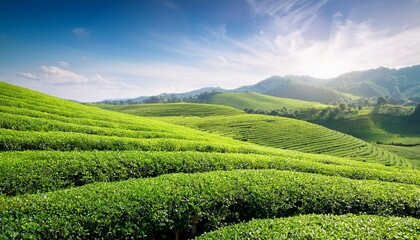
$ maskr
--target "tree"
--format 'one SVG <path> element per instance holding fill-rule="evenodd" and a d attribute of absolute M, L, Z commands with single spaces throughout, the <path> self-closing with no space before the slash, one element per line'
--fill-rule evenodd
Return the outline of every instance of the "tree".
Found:
<path fill-rule="evenodd" d="M 340 111 L 344 111 L 346 108 L 346 104 L 344 103 L 340 103 L 339 106 Z"/>
<path fill-rule="evenodd" d="M 417 104 L 417 105 L 414 112 L 413 113 L 410 117 L 411 118 L 409 118 L 411 122 L 413 122 L 420 123 L 420 104 Z"/>
<path fill-rule="evenodd" d="M 383 97 L 379 97 L 377 100 L 377 102 L 376 106 L 381 106 L 388 103 L 388 100 L 387 99 Z"/>

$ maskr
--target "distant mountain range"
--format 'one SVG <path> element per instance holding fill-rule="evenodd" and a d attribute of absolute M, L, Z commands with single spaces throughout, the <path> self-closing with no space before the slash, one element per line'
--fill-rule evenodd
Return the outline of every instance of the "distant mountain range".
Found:
<path fill-rule="evenodd" d="M 215 87 L 208 87 L 184 93 L 161 94 L 156 96 L 116 100 L 106 100 L 102 103 L 126 104 L 135 103 L 166 102 L 193 101 L 203 93 L 222 92 L 256 92 L 273 96 L 325 103 L 329 104 L 357 97 L 371 98 L 376 97 L 386 96 L 390 99 L 394 99 L 398 101 L 404 99 L 409 99 L 420 103 L 420 65 L 416 65 L 399 69 L 391 69 L 383 67 L 364 71 L 356 71 L 343 74 L 335 78 L 327 79 L 322 79 L 305 76 L 288 75 L 283 77 L 279 76 L 273 76 L 261 81 L 254 85 L 244 86 L 231 90 Z"/>

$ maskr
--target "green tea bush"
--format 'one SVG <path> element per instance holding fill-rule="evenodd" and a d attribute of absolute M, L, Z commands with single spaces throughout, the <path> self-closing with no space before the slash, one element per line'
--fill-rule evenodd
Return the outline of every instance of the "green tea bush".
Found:
<path fill-rule="evenodd" d="M 251 169 L 272 169 L 314 173 L 332 176 L 340 176 L 355 179 L 367 179 L 414 184 L 420 185 L 420 172 L 415 170 L 391 168 L 376 164 L 371 164 L 331 157 L 308 154 L 286 154 L 278 156 L 255 154 L 220 153 L 210 152 L 153 152 L 131 151 L 70 151 L 66 152 L 54 151 L 25 151 L 21 152 L 0 152 L 0 194 L 11 196 L 21 194 L 51 191 L 103 181 L 118 181 L 132 178 L 153 177 L 170 173 L 185 173 L 206 172 L 220 170 Z"/>
<path fill-rule="evenodd" d="M 420 220 L 412 218 L 389 217 L 369 215 L 354 215 L 350 214 L 337 216 L 331 215 L 305 215 L 286 218 L 258 220 L 226 227 L 220 229 L 203 235 L 195 239 L 198 240 L 241 239 L 325 239 L 329 239 L 333 240 L 338 239 L 411 239 L 413 240 L 420 239 Z"/>
<path fill-rule="evenodd" d="M 420 217 L 420 186 L 366 180 L 353 180 L 337 177 L 327 177 L 322 175 L 271 170 L 242 170 L 192 174 L 182 174 L 164 175 L 160 177 L 111 183 L 98 183 L 54 192 L 5 198 L 0 198 L 0 238 L 71 239 L 90 239 L 94 238 L 111 239 L 145 238 L 150 239 L 179 236 L 183 238 L 190 237 L 196 233 L 213 230 L 225 225 L 258 218 L 271 218 L 313 213 L 320 214 L 344 214 L 348 213 Z"/>

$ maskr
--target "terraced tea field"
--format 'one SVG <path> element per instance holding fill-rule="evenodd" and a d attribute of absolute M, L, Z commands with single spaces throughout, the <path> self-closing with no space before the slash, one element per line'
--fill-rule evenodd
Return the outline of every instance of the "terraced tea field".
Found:
<path fill-rule="evenodd" d="M 179 110 L 169 105 L 162 104 L 154 106 L 154 113 L 152 114 L 156 119 L 163 120 L 168 122 L 214 133 L 240 140 L 255 143 L 264 146 L 301 151 L 301 152 L 325 154 L 342 157 L 348 157 L 362 161 L 377 162 L 387 165 L 392 165 L 410 167 L 418 167 L 408 158 L 402 157 L 395 153 L 359 139 L 321 126 L 303 121 L 288 118 L 239 113 L 235 115 L 225 116 L 211 116 L 203 117 L 201 111 L 195 112 L 196 106 L 189 108 L 189 105 L 184 105 L 185 109 L 183 112 L 190 114 L 190 117 L 184 116 L 180 118 L 178 113 L 173 117 L 159 117 L 159 106 L 161 109 L 161 116 L 166 116 L 169 108 L 175 111 Z M 146 103 L 139 105 L 134 105 L 122 106 L 113 110 L 136 115 L 148 114 L 135 109 L 149 108 Z M 215 111 L 212 115 L 217 115 L 219 111 Z M 220 106 L 223 110 L 225 106 Z"/>
<path fill-rule="evenodd" d="M 261 109 L 266 110 L 279 109 L 285 107 L 288 109 L 313 108 L 324 108 L 329 106 L 324 104 L 319 103 L 295 99 L 275 97 L 258 93 L 250 92 L 246 92 L 242 93 L 220 93 L 212 95 L 207 103 L 230 106 L 242 110 L 246 108 L 251 109 Z"/>
<path fill-rule="evenodd" d="M 407 120 L 407 117 L 400 117 L 381 114 L 373 114 L 373 108 L 365 108 L 357 115 L 348 118 L 336 120 L 331 120 L 318 123 L 327 127 L 356 137 L 371 142 L 379 142 L 387 144 L 418 145 L 420 145 L 420 123 L 411 122 Z"/>
<path fill-rule="evenodd" d="M 311 153 L 318 153 L 350 158 L 365 161 L 382 163 L 388 165 L 392 165 L 412 167 L 411 161 L 396 154 L 375 145 L 342 133 L 314 124 L 298 120 L 288 118 L 249 114 L 244 115 L 232 116 L 224 116 L 204 118 L 172 118 L 166 119 L 170 122 L 224 135 L 239 140 L 255 143 L 260 145 L 284 149 L 288 149 Z"/>
<path fill-rule="evenodd" d="M 305 153 L 268 147 L 241 141 L 148 118 L 113 112 L 60 99 L 4 83 L 0 84 L 0 239 L 189 239 L 225 226 L 254 219 L 275 219 L 288 222 L 290 217 L 306 214 L 312 214 L 301 218 L 313 218 L 319 222 L 333 221 L 344 226 L 353 222 L 369 222 L 372 236 L 380 236 L 387 222 L 395 221 L 400 224 L 389 233 L 402 234 L 408 239 L 419 238 L 418 219 L 420 215 L 420 172 L 409 168 L 388 166 L 326 155 Z M 362 225 L 354 224 L 351 237 L 362 238 L 366 234 Z M 324 236 L 325 229 L 334 228 L 328 224 L 324 229 L 312 229 L 313 234 Z M 259 226 L 246 226 L 253 231 Z M 344 214 L 369 214 L 336 216 Z"/>
<path fill-rule="evenodd" d="M 139 116 L 152 116 L 150 117 L 159 116 L 200 116 L 200 117 L 216 115 L 216 116 L 223 115 L 233 115 L 242 114 L 244 111 L 230 107 L 221 105 L 209 104 L 183 103 L 166 103 L 164 104 L 142 104 L 120 105 L 105 105 L 107 104 L 96 105 L 96 106 L 109 110 L 126 113 Z"/>

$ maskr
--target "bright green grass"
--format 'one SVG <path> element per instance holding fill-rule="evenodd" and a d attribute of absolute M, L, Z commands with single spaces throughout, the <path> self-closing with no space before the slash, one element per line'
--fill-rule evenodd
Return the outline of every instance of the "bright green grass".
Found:
<path fill-rule="evenodd" d="M 198 116 L 227 115 L 233 115 L 242 114 L 243 111 L 230 107 L 221 105 L 209 104 L 183 103 L 167 103 L 163 104 L 143 104 L 121 105 L 107 105 L 105 104 L 95 105 L 101 108 L 140 116 Z"/>
<path fill-rule="evenodd" d="M 367 215 L 355 215 L 350 214 L 341 216 L 327 215 L 305 215 L 287 218 L 256 220 L 249 222 L 226 227 L 197 238 L 203 240 L 236 239 L 329 239 L 333 240 L 338 239 L 411 239 L 413 240 L 420 239 L 420 220 L 413 218 L 406 218 L 390 217 Z"/>
<path fill-rule="evenodd" d="M 275 97 L 252 92 L 246 92 L 244 93 L 224 93 L 214 94 L 209 101 L 209 103 L 216 104 L 225 105 L 233 107 L 242 110 L 246 108 L 251 109 L 262 109 L 266 110 L 279 109 L 285 107 L 288 109 L 311 108 L 323 108 L 329 106 L 324 104 L 319 103 L 300 100 L 294 99 Z"/>
<path fill-rule="evenodd" d="M 267 116 L 263 115 L 245 114 L 247 115 L 210 117 L 203 118 L 191 117 L 170 117 L 161 119 L 169 122 L 199 129 L 231 137 L 238 140 L 250 142 L 265 146 L 284 149 L 288 149 L 311 153 L 319 153 L 355 159 L 363 161 L 376 162 L 382 163 L 388 165 L 392 165 L 412 167 L 411 161 L 401 157 L 394 153 L 354 137 L 314 124 L 303 121 L 288 118 Z"/>

